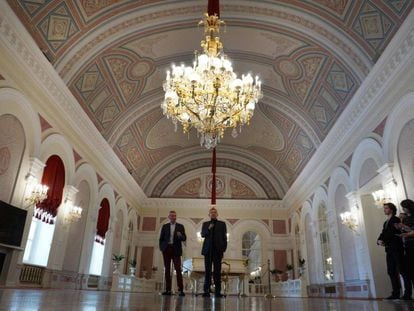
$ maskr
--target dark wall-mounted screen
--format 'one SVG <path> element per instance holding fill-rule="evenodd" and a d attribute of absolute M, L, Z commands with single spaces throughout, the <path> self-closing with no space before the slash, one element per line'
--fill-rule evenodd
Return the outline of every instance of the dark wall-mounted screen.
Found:
<path fill-rule="evenodd" d="M 20 246 L 25 224 L 27 213 L 27 211 L 13 206 L 0 200 L 0 243 L 5 244 L 16 246 Z"/>

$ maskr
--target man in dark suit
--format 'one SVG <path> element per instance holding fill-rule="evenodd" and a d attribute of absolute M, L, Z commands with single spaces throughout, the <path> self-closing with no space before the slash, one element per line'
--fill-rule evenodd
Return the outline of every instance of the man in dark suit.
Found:
<path fill-rule="evenodd" d="M 182 242 L 186 241 L 186 237 L 185 230 L 183 225 L 176 222 L 176 211 L 170 211 L 168 218 L 171 222 L 164 224 L 161 230 L 159 241 L 159 247 L 162 252 L 164 261 L 165 271 L 165 277 L 166 285 L 165 292 L 161 293 L 164 295 L 172 295 L 171 289 L 172 285 L 171 274 L 171 259 L 173 262 L 176 273 L 177 279 L 177 284 L 179 292 L 179 296 L 185 296 L 183 289 L 183 281 L 181 269 Z"/>
<path fill-rule="evenodd" d="M 395 225 L 401 222 L 399 218 L 395 216 L 397 212 L 396 206 L 392 203 L 386 203 L 383 205 L 384 213 L 388 218 L 384 223 L 382 231 L 377 241 L 377 244 L 385 247 L 386 255 L 387 271 L 391 281 L 392 289 L 392 293 L 389 297 L 385 298 L 389 300 L 400 299 L 400 294 L 401 286 L 399 277 L 399 273 L 402 273 L 404 251 L 403 250 L 403 246 L 402 239 L 397 235 L 401 234 Z"/>
<path fill-rule="evenodd" d="M 213 275 L 215 287 L 215 297 L 224 297 L 221 293 L 221 262 L 223 257 L 223 253 L 226 251 L 227 245 L 227 233 L 226 224 L 222 221 L 217 220 L 218 212 L 213 206 L 208 213 L 211 220 L 203 223 L 201 235 L 204 239 L 202 250 L 202 253 L 205 257 L 205 273 L 204 292 L 203 297 L 209 297 L 210 293 L 212 266 L 213 264 L 214 270 Z"/>

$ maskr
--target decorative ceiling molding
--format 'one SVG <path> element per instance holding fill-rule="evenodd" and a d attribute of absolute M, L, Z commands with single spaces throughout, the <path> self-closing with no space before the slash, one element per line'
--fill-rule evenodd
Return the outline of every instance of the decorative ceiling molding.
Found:
<path fill-rule="evenodd" d="M 401 82 L 403 77 L 407 77 L 407 81 L 411 81 L 411 77 L 414 76 L 414 11 L 411 11 L 402 25 L 369 74 L 355 94 L 345 110 L 312 158 L 288 191 L 284 199 L 285 204 L 293 210 L 299 207 L 323 181 L 327 179 L 335 167 L 339 166 L 349 155 L 349 150 L 354 150 L 360 141 L 378 125 L 379 120 L 383 120 L 394 107 L 390 103 L 396 104 L 401 96 L 409 89 Z M 339 152 L 331 152 L 335 149 Z"/>
<path fill-rule="evenodd" d="M 247 200 L 225 199 L 217 199 L 217 205 L 218 209 L 224 209 L 229 210 L 233 209 L 238 210 L 243 209 L 254 210 L 258 209 L 263 210 L 270 210 L 268 211 L 274 215 L 271 216 L 279 215 L 281 216 L 287 214 L 288 209 L 286 207 L 280 200 Z M 197 200 L 187 199 L 163 198 L 149 198 L 143 206 L 144 210 L 146 208 L 152 209 L 155 208 L 183 210 L 181 209 L 201 210 L 208 211 L 211 203 L 209 199 L 201 199 Z"/>
<path fill-rule="evenodd" d="M 243 163 L 255 171 L 260 172 L 260 175 L 265 178 L 263 179 L 268 181 L 272 188 L 274 188 L 279 195 L 283 196 L 289 187 L 284 180 L 283 176 L 271 165 L 266 161 L 257 161 L 257 155 L 246 149 L 243 149 L 221 145 L 217 152 L 217 159 L 231 159 L 239 163 Z M 146 176 L 142 184 L 147 194 L 151 194 L 163 176 L 167 176 L 177 167 L 183 167 L 191 161 L 197 161 L 211 158 L 211 153 L 197 146 L 197 147 L 188 148 L 178 151 L 169 157 L 158 163 Z"/>
<path fill-rule="evenodd" d="M 240 182 L 251 190 L 257 199 L 267 199 L 267 196 L 265 192 L 258 182 L 243 172 L 223 167 L 219 169 L 219 176 L 221 176 L 225 184 L 224 192 L 221 197 L 231 198 L 232 191 L 231 190 L 231 184 L 232 180 Z M 170 183 L 160 197 L 175 197 L 175 194 L 178 188 L 183 186 L 185 183 L 199 179 L 204 182 L 201 183 L 197 193 L 202 197 L 209 198 L 210 196 L 210 192 L 208 192 L 205 184 L 206 180 L 204 179 L 211 177 L 211 167 L 205 167 L 190 171 L 178 177 Z M 220 195 L 218 195 L 219 199 Z"/>
<path fill-rule="evenodd" d="M 0 1 L 0 39 L 3 45 L 26 72 L 20 77 L 30 78 L 32 88 L 26 92 L 34 91 L 35 85 L 48 101 L 41 100 L 31 103 L 38 108 L 40 113 L 49 120 L 53 127 L 59 129 L 73 145 L 109 182 L 113 184 L 120 194 L 124 196 L 131 205 L 138 206 L 146 200 L 146 196 L 136 184 L 119 159 L 92 123 L 55 70 L 42 54 L 36 44 L 6 3 Z"/>

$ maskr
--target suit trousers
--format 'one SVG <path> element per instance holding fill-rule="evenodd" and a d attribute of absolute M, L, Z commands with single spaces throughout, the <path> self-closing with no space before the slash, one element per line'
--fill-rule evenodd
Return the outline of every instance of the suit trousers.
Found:
<path fill-rule="evenodd" d="M 412 287 L 414 284 L 414 245 L 405 248 L 404 263 L 404 268 L 407 281 L 408 282 L 404 281 L 405 291 L 404 296 L 406 296 L 411 297 L 412 293 Z"/>
<path fill-rule="evenodd" d="M 183 291 L 183 280 L 181 268 L 181 256 L 175 256 L 174 254 L 174 250 L 173 245 L 168 245 L 165 251 L 163 251 L 163 255 L 165 271 L 166 291 L 171 291 L 172 284 L 171 271 L 171 261 L 173 262 L 175 271 L 176 271 L 177 281 L 178 291 Z"/>
<path fill-rule="evenodd" d="M 210 290 L 211 282 L 212 266 L 213 264 L 213 276 L 215 288 L 215 294 L 221 294 L 221 264 L 223 256 L 223 253 L 217 252 L 212 251 L 205 255 L 205 271 L 204 292 L 209 294 Z"/>
<path fill-rule="evenodd" d="M 399 250 L 389 249 L 387 251 L 386 249 L 386 254 L 387 272 L 390 278 L 391 283 L 392 287 L 392 295 L 395 296 L 400 296 L 401 285 L 400 283 L 399 274 L 400 272 L 404 278 L 403 260 L 403 256 L 404 256 L 403 250 Z"/>

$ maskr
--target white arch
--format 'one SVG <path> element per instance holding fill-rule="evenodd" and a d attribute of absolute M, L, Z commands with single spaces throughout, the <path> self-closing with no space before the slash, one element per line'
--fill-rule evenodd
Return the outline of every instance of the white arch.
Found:
<path fill-rule="evenodd" d="M 335 206 L 335 194 L 337 189 L 340 185 L 344 185 L 345 189 L 348 194 L 351 190 L 351 185 L 350 178 L 346 170 L 342 167 L 338 167 L 336 168 L 335 168 L 331 175 L 328 187 L 328 206 Z"/>
<path fill-rule="evenodd" d="M 58 134 L 52 134 L 45 138 L 41 145 L 40 152 L 40 160 L 45 163 L 50 156 L 55 155 L 59 156 L 64 164 L 65 172 L 65 185 L 73 185 L 74 179 L 75 169 L 75 165 L 73 151 L 72 147 L 69 143 L 62 135 Z"/>
<path fill-rule="evenodd" d="M 90 190 L 90 203 L 88 209 L 89 211 L 90 207 L 96 206 L 100 202 L 97 202 L 98 192 L 98 184 L 96 174 L 96 172 L 92 166 L 88 163 L 83 163 L 76 169 L 74 177 L 74 186 L 77 187 L 82 181 L 86 181 L 88 183 Z"/>
<path fill-rule="evenodd" d="M 105 182 L 100 186 L 99 191 L 97 205 L 95 208 L 97 213 L 100 208 L 100 206 L 99 206 L 103 199 L 107 199 L 109 203 L 110 207 L 110 220 L 114 219 L 115 218 L 116 204 L 115 198 L 114 191 L 111 185 Z M 110 223 L 111 225 L 111 220 Z"/>
<path fill-rule="evenodd" d="M 41 141 L 41 130 L 40 121 L 38 113 L 34 110 L 32 105 L 29 101 L 23 94 L 16 90 L 11 88 L 0 88 L 0 115 L 6 114 L 10 114 L 16 117 L 21 123 L 24 129 L 26 142 L 25 155 L 32 157 L 39 157 Z"/>
<path fill-rule="evenodd" d="M 129 226 L 129 223 L 132 223 L 133 227 L 133 233 L 134 237 L 135 235 L 138 231 L 138 214 L 136 209 L 134 208 L 130 208 L 128 211 L 127 222 Z"/>
<path fill-rule="evenodd" d="M 314 192 L 314 197 L 312 201 L 312 219 L 317 221 L 318 219 L 318 213 L 321 203 L 324 203 L 327 210 L 329 210 L 328 203 L 328 196 L 325 188 L 321 186 Z"/>
<path fill-rule="evenodd" d="M 383 137 L 384 137 L 384 163 L 396 163 L 397 155 L 397 146 L 400 134 L 405 124 L 414 118 L 414 92 L 410 92 L 402 97 L 398 103 L 389 115 L 387 119 Z"/>
<path fill-rule="evenodd" d="M 233 226 L 231 234 L 234 238 L 230 238 L 230 247 L 233 252 L 233 257 L 240 258 L 242 251 L 242 240 L 244 233 L 250 231 L 254 232 L 260 236 L 261 246 L 262 251 L 261 256 L 262 264 L 266 263 L 269 258 L 268 250 L 269 240 L 271 233 L 269 227 L 265 225 L 262 221 L 255 219 L 241 219 Z"/>
<path fill-rule="evenodd" d="M 383 151 L 379 143 L 375 140 L 371 138 L 366 138 L 361 141 L 353 153 L 350 171 L 351 190 L 354 191 L 358 190 L 360 186 L 359 183 L 359 179 L 361 170 L 364 163 L 367 159 L 373 159 L 379 168 L 383 166 Z"/>
<path fill-rule="evenodd" d="M 126 202 L 124 198 L 123 197 L 119 197 L 116 199 L 116 203 L 115 208 L 116 212 L 121 211 L 122 213 L 123 218 L 124 222 L 124 227 L 126 223 L 126 228 L 127 226 L 126 221 L 128 218 L 128 211 Z"/>

